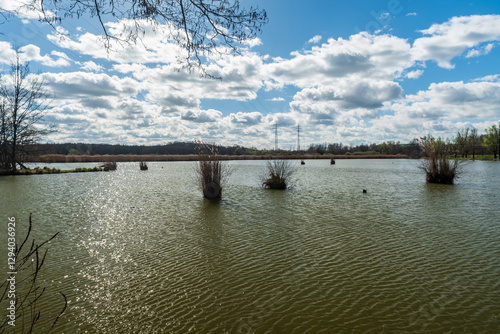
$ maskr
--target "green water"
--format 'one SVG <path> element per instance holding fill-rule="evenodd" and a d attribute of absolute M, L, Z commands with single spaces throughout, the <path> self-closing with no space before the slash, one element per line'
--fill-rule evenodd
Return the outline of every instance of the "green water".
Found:
<path fill-rule="evenodd" d="M 296 160 L 294 188 L 286 191 L 265 190 L 259 185 L 266 169 L 263 161 L 229 161 L 233 173 L 219 203 L 204 200 L 197 186 L 193 162 L 167 162 L 149 163 L 149 171 L 140 171 L 137 163 L 121 163 L 116 172 L 1 177 L 0 184 L 1 245 L 5 245 L 7 218 L 13 216 L 23 225 L 32 212 L 35 235 L 39 241 L 57 232 L 62 232 L 51 245 L 43 273 L 46 296 L 38 305 L 44 321 L 61 307 L 60 290 L 69 298 L 68 309 L 54 332 L 61 333 L 496 333 L 500 331 L 500 163 L 479 161 L 466 165 L 461 178 L 454 186 L 428 185 L 415 160 L 339 160 L 332 167 L 327 160 L 308 160 L 303 167 Z M 2 248 L 0 262 L 2 272 L 6 272 L 6 254 Z M 69 168 L 65 165 L 54 164 L 57 168 Z"/>

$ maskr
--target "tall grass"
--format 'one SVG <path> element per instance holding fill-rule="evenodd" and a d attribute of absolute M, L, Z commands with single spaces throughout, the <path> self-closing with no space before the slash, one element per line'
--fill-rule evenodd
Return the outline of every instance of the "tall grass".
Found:
<path fill-rule="evenodd" d="M 272 189 L 285 190 L 289 185 L 292 176 L 294 172 L 294 170 L 291 164 L 290 160 L 274 160 L 270 161 L 267 161 L 267 176 L 263 182 L 263 186 L 267 188 Z"/>
<path fill-rule="evenodd" d="M 421 168 L 426 174 L 426 182 L 430 183 L 445 184 L 453 184 L 455 179 L 458 178 L 461 165 L 461 161 L 457 159 L 451 160 L 448 157 L 450 147 L 443 141 L 439 138 L 435 139 L 432 137 L 424 137 L 420 139 L 420 143 L 427 157 L 422 163 Z"/>
<path fill-rule="evenodd" d="M 227 165 L 221 160 L 216 147 L 212 145 L 204 143 L 198 143 L 196 148 L 198 152 L 198 162 L 196 170 L 202 191 L 205 198 L 212 199 L 221 198 L 223 185 L 225 184 L 230 176 L 231 172 Z"/>

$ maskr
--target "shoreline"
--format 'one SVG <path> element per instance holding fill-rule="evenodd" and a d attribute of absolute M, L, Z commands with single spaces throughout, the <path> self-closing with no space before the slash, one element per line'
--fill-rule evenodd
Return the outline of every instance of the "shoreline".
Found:
<path fill-rule="evenodd" d="M 64 170 L 53 168 L 43 167 L 45 168 L 22 169 L 16 170 L 15 172 L 9 171 L 0 171 L 0 176 L 23 175 L 35 175 L 58 174 L 73 173 L 94 172 L 99 172 L 106 171 L 105 169 L 100 167 L 88 168 L 79 168 L 68 170 Z"/>
<path fill-rule="evenodd" d="M 33 163 L 61 163 L 84 162 L 107 162 L 111 161 L 122 162 L 139 162 L 143 161 L 147 162 L 164 161 L 199 161 L 199 156 L 194 154 L 188 155 L 58 155 L 53 154 L 49 155 L 43 155 L 26 162 Z M 406 155 L 329 155 L 301 154 L 283 155 L 277 154 L 275 155 L 220 155 L 220 160 L 267 160 L 284 159 L 297 160 L 320 159 L 407 159 L 411 158 Z"/>

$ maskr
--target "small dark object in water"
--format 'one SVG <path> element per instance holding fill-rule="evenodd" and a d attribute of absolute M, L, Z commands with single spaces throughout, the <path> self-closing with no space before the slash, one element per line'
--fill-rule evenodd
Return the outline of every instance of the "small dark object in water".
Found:
<path fill-rule="evenodd" d="M 301 161 L 301 165 L 305 165 L 305 163 L 302 159 Z"/>
<path fill-rule="evenodd" d="M 140 164 L 140 170 L 148 170 L 148 167 L 146 162 L 141 161 Z"/>
<path fill-rule="evenodd" d="M 365 189 L 363 189 L 363 193 L 367 193 L 367 190 Z"/>
<path fill-rule="evenodd" d="M 335 160 L 332 158 L 330 162 L 331 165 L 335 165 Z"/>

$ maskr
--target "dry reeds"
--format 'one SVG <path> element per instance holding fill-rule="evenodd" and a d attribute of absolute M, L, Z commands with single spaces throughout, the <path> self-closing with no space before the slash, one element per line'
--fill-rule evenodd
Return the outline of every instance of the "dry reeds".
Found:
<path fill-rule="evenodd" d="M 221 161 L 216 147 L 205 143 L 198 143 L 197 147 L 199 164 L 197 166 L 196 170 L 204 197 L 210 199 L 216 199 L 221 198 L 222 192 L 222 187 L 227 181 L 230 175 L 230 169 Z"/>
<path fill-rule="evenodd" d="M 450 161 L 447 156 L 448 154 L 448 146 L 439 137 L 437 140 L 431 137 L 424 137 L 420 139 L 420 144 L 427 156 L 427 160 L 424 160 L 420 168 L 426 173 L 426 182 L 430 183 L 445 184 L 453 184 L 454 180 L 458 177 L 460 166 L 460 160 L 456 159 Z"/>
<path fill-rule="evenodd" d="M 290 180 L 294 170 L 289 160 L 274 160 L 267 162 L 267 170 L 268 168 L 267 178 L 263 181 L 262 185 L 266 188 L 271 189 L 285 190 L 289 185 Z"/>

